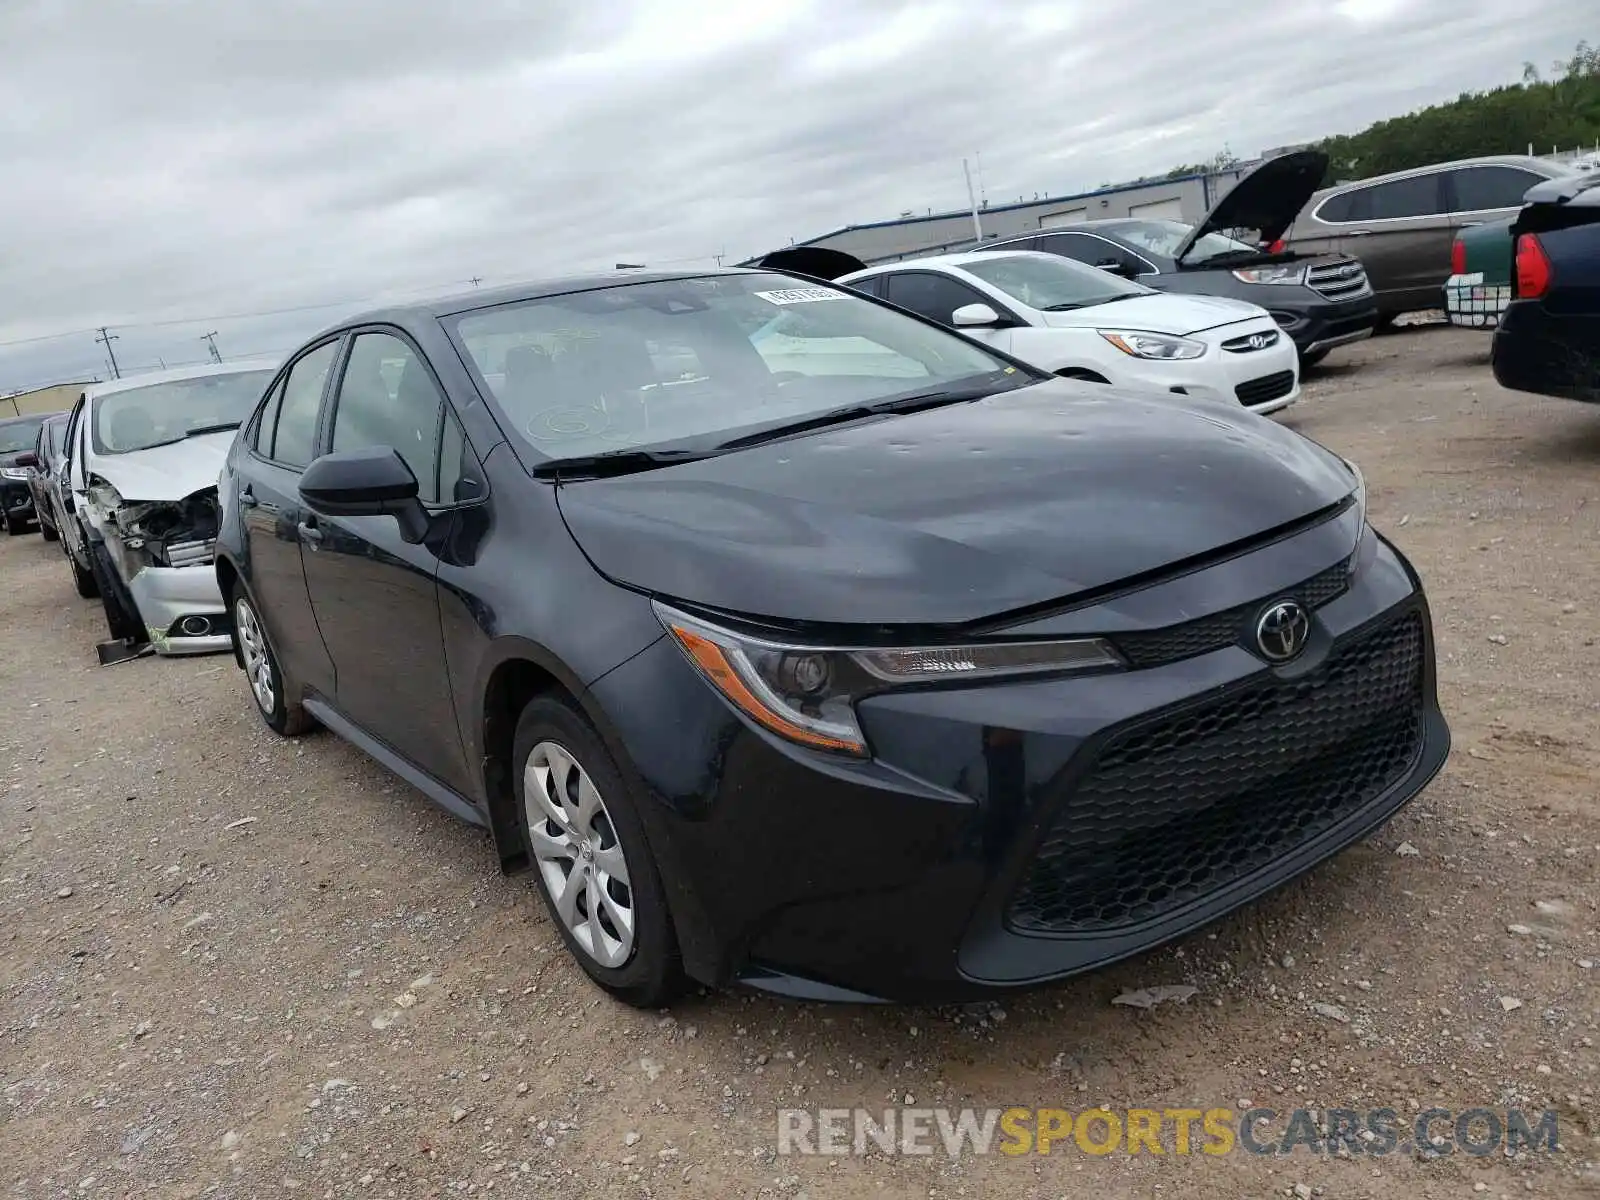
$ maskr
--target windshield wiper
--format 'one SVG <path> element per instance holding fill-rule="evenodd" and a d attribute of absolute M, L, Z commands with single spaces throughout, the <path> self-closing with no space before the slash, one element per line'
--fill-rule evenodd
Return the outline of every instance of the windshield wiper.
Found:
<path fill-rule="evenodd" d="M 243 421 L 231 421 L 195 427 L 186 430 L 183 436 L 186 438 L 220 432 L 230 431 L 238 429 Z"/>
<path fill-rule="evenodd" d="M 549 460 L 535 465 L 530 472 L 537 478 L 559 479 L 570 478 L 593 478 L 634 473 L 712 456 L 716 450 L 682 449 L 657 450 L 626 449 Z"/>
<path fill-rule="evenodd" d="M 846 406 L 771 426 L 718 444 L 718 451 L 741 449 L 811 430 L 884 415 L 911 413 L 982 398 L 998 390 L 992 383 L 966 388 L 950 389 L 899 397 L 871 403 Z"/>

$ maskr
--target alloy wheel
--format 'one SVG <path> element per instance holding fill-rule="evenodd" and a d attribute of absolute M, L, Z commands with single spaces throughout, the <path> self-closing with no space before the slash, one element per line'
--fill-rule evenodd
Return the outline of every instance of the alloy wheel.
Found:
<path fill-rule="evenodd" d="M 256 701 L 264 714 L 271 716 L 276 706 L 276 689 L 271 661 L 263 633 L 251 606 L 246 600 L 241 598 L 235 604 L 235 622 L 246 670 Z"/>
<path fill-rule="evenodd" d="M 533 856 L 557 915 L 577 943 L 601 966 L 615 968 L 625 964 L 634 950 L 636 916 L 626 858 L 599 790 L 581 764 L 565 748 L 546 740 L 533 746 L 524 773 L 524 805 Z"/>

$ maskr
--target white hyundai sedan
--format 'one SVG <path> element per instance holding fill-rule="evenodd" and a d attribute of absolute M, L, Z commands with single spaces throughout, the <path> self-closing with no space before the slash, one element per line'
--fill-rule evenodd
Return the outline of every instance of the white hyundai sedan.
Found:
<path fill-rule="evenodd" d="M 1299 397 L 1299 369 L 1295 347 L 1263 307 L 1229 298 L 1159 292 L 1107 272 L 1054 255 L 1027 251 L 991 252 L 947 255 L 889 263 L 838 276 L 834 283 L 872 295 L 946 325 L 1054 374 L 1137 389 L 1151 389 L 1244 406 L 1258 413 L 1276 412 L 1294 403 Z"/>

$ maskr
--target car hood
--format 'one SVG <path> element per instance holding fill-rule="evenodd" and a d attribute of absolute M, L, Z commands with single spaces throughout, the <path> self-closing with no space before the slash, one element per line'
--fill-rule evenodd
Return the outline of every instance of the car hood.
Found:
<path fill-rule="evenodd" d="M 1328 156 L 1321 151 L 1307 150 L 1285 154 L 1267 161 L 1239 181 L 1218 202 L 1177 248 L 1174 256 L 1181 264 L 1199 239 L 1208 233 L 1233 229 L 1251 229 L 1259 231 L 1263 242 L 1269 244 L 1281 238 L 1321 184 L 1329 163 Z"/>
<path fill-rule="evenodd" d="M 181 500 L 208 487 L 216 487 L 221 470 L 236 433 L 232 430 L 187 438 L 182 441 L 122 454 L 97 454 L 91 465 L 91 472 L 109 482 L 125 501 L 156 502 Z"/>
<path fill-rule="evenodd" d="M 1145 296 L 1135 296 L 1101 305 L 1040 314 L 1046 326 L 1066 328 L 1123 328 L 1182 335 L 1255 318 L 1271 319 L 1266 310 L 1250 302 L 1230 298 L 1176 293 L 1155 293 Z"/>
<path fill-rule="evenodd" d="M 14 466 L 18 458 L 32 451 L 26 450 L 20 450 L 13 452 L 0 452 L 0 466 Z"/>
<path fill-rule="evenodd" d="M 1056 379 L 974 402 L 836 428 L 635 475 L 559 485 L 558 502 L 571 533 L 601 573 L 640 590 L 717 609 L 798 623 L 943 625 L 966 623 L 1100 589 L 1244 542 L 1336 504 L 1354 488 L 1340 460 L 1311 441 L 1253 413 Z"/>

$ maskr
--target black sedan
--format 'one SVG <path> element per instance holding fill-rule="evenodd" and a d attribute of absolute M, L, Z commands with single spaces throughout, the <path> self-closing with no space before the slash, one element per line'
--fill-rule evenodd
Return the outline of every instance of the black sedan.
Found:
<path fill-rule="evenodd" d="M 885 303 L 776 273 L 732 270 L 708 274 L 627 273 L 544 284 L 377 312 L 331 329 L 288 357 L 222 469 L 217 579 L 233 610 L 237 659 L 269 727 L 287 736 L 320 721 L 456 814 L 489 828 L 503 869 L 529 868 L 570 951 L 597 983 L 632 1004 L 657 1005 L 687 979 L 835 1000 L 949 1001 L 1057 979 L 1159 944 L 1278 886 L 1381 825 L 1440 768 L 1450 739 L 1435 696 L 1431 624 L 1420 581 L 1401 555 L 1367 525 L 1360 474 L 1321 446 L 1256 415 L 1055 379 Z"/>
<path fill-rule="evenodd" d="M 1280 240 L 1325 176 L 1329 159 L 1319 151 L 1298 151 L 1269 160 L 1239 182 L 1195 226 L 1168 219 L 1134 217 L 1090 220 L 974 245 L 972 250 L 1035 250 L 1068 257 L 1138 281 L 1159 291 L 1230 297 L 1266 308 L 1299 349 L 1304 367 L 1318 363 L 1334 348 L 1370 337 L 1379 320 L 1376 298 L 1360 261 L 1348 255 L 1303 254 L 1282 248 Z M 1250 230 L 1255 240 L 1241 240 L 1229 231 Z"/>
<path fill-rule="evenodd" d="M 1510 228 L 1515 253 L 1511 297 L 1494 335 L 1491 359 L 1496 380 L 1507 388 L 1600 404 L 1600 177 L 1576 176 L 1539 185 L 1527 192 L 1527 203 Z"/>

